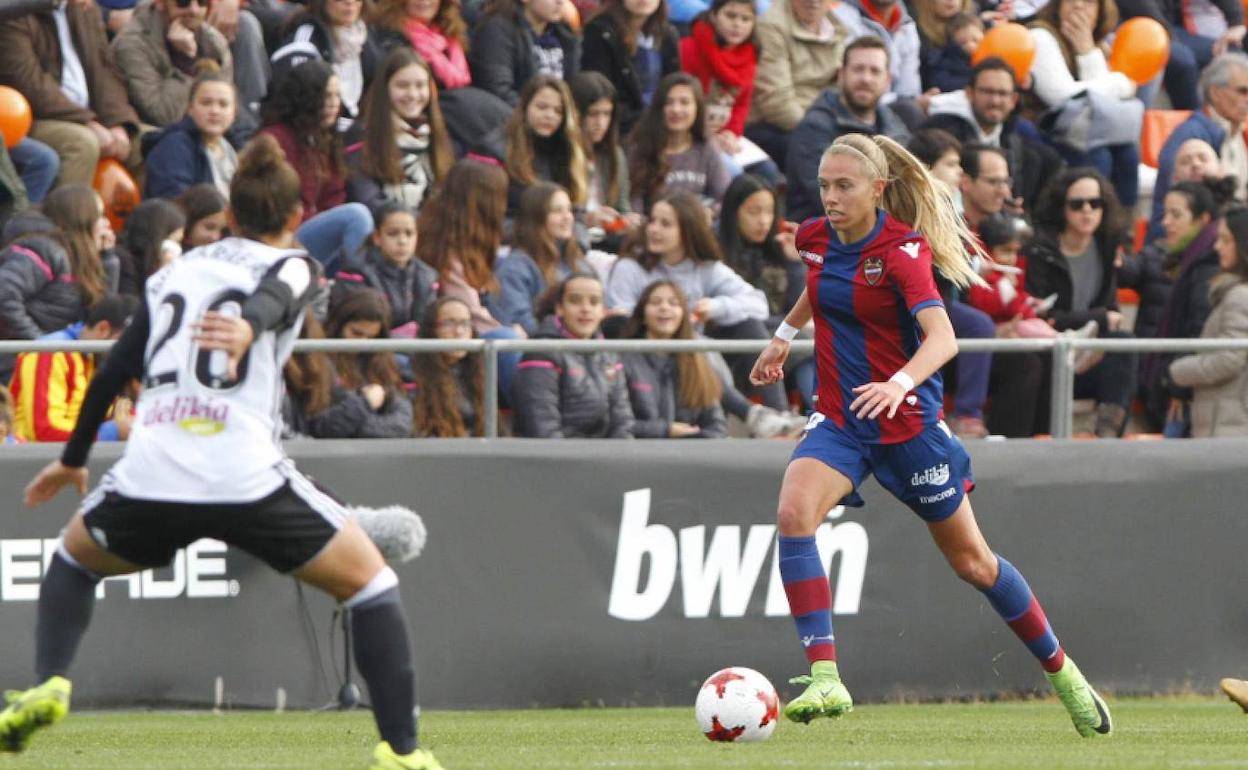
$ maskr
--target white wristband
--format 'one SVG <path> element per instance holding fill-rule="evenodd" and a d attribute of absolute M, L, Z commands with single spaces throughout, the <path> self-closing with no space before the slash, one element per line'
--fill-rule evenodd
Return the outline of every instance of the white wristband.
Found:
<path fill-rule="evenodd" d="M 790 325 L 786 322 L 782 321 L 780 325 L 775 332 L 774 336 L 785 341 L 791 341 L 799 334 L 800 328 Z"/>
<path fill-rule="evenodd" d="M 907 393 L 913 390 L 915 386 L 914 380 L 907 374 L 903 371 L 899 370 L 890 378 L 889 382 L 900 384 Z"/>

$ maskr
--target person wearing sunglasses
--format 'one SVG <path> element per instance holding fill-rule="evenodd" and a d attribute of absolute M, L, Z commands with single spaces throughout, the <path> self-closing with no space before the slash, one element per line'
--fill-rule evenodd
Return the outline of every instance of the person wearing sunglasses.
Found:
<path fill-rule="evenodd" d="M 1133 336 L 1124 326 L 1123 315 L 1118 309 L 1116 272 L 1119 248 L 1126 236 L 1124 215 L 1113 187 L 1101 172 L 1089 167 L 1066 169 L 1048 188 L 1035 209 L 1036 237 L 1022 249 L 1026 257 L 1025 290 L 1034 297 L 1057 296 L 1049 317 L 1058 331 L 1079 328 L 1095 319 L 1102 338 L 1129 338 Z M 1074 397 L 1096 399 L 1095 433 L 1099 437 L 1121 437 L 1126 425 L 1129 405 L 1135 392 L 1137 357 L 1135 353 L 1106 354 L 1100 362 L 1075 378 Z M 1037 424 L 1047 424 L 1048 414 L 1037 414 Z M 1040 412 L 1047 412 L 1042 402 Z"/>
<path fill-rule="evenodd" d="M 142 122 L 164 128 L 182 119 L 187 111 L 196 61 L 203 59 L 213 60 L 227 80 L 233 79 L 233 64 L 228 41 L 221 33 L 206 22 L 207 0 L 154 0 L 149 4 L 141 4 L 130 22 L 112 43 L 113 55 L 125 79 L 130 100 Z"/>

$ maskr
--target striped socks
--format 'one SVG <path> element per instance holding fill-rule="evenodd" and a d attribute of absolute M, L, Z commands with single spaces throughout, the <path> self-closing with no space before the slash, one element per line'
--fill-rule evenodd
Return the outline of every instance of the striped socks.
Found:
<path fill-rule="evenodd" d="M 1041 606 L 1022 575 L 1013 565 L 998 554 L 999 574 L 993 586 L 983 592 L 994 609 L 1040 662 L 1046 672 L 1053 673 L 1061 669 L 1065 659 L 1065 654 L 1054 633 Z"/>
<path fill-rule="evenodd" d="M 836 661 L 836 650 L 832 627 L 830 584 L 819 554 L 814 536 L 800 537 L 788 537 L 780 535 L 778 539 L 779 547 L 779 570 L 793 618 L 808 661 Z"/>

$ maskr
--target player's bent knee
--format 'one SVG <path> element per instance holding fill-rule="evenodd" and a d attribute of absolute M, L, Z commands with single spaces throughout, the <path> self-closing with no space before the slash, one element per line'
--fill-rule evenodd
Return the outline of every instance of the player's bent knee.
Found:
<path fill-rule="evenodd" d="M 343 605 L 349 609 L 357 608 L 368 604 L 387 594 L 395 595 L 394 589 L 398 588 L 399 582 L 397 575 L 391 567 L 385 565 L 365 586 L 344 601 Z"/>
<path fill-rule="evenodd" d="M 991 587 L 995 580 L 997 568 L 995 556 L 990 552 L 982 553 L 977 549 L 960 551 L 949 555 L 948 560 L 954 571 L 960 579 L 978 588 L 985 589 Z"/>
<path fill-rule="evenodd" d="M 815 532 L 822 517 L 815 512 L 813 507 L 800 501 L 782 499 L 779 504 L 776 516 L 778 533 L 783 536 L 808 536 Z"/>

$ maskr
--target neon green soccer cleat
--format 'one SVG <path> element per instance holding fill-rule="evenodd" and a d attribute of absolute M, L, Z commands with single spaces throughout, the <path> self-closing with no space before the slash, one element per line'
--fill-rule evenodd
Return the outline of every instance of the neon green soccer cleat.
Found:
<path fill-rule="evenodd" d="M 0 713 L 0 751 L 21 752 L 27 748 L 32 734 L 37 730 L 60 721 L 69 711 L 72 686 L 70 681 L 60 676 L 53 676 L 40 685 L 25 691 L 11 691 L 5 693 L 6 707 Z"/>
<path fill-rule="evenodd" d="M 1067 710 L 1076 729 L 1082 737 L 1088 738 L 1111 734 L 1112 724 L 1109 710 L 1104 702 L 1087 681 L 1072 659 L 1067 656 L 1062 667 L 1057 673 L 1045 673 L 1060 700 Z"/>
<path fill-rule="evenodd" d="M 373 754 L 373 763 L 370 770 L 445 770 L 430 751 L 419 749 L 405 755 L 397 755 L 387 742 L 383 741 L 377 747 Z"/>
<path fill-rule="evenodd" d="M 808 676 L 800 676 L 789 680 L 790 684 L 803 684 L 807 686 L 803 693 L 786 704 L 784 708 L 784 714 L 791 722 L 808 723 L 819 717 L 839 718 L 853 709 L 852 697 L 840 679 L 836 664 L 829 661 L 819 661 L 812 664 L 812 674 Z"/>

